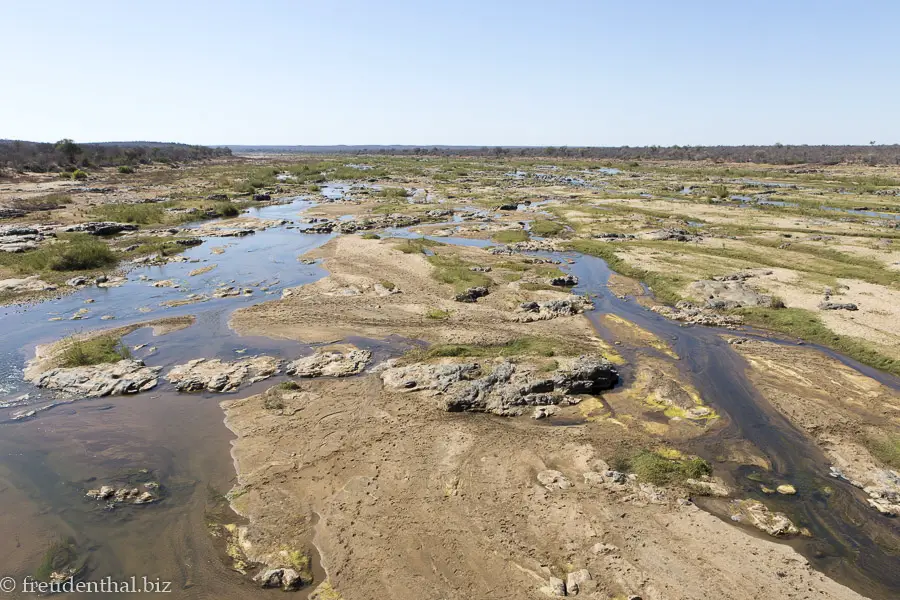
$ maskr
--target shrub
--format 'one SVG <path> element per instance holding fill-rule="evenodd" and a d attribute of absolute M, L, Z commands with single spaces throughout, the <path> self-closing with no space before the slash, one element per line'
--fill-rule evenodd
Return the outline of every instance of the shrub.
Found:
<path fill-rule="evenodd" d="M 92 211 L 93 217 L 102 220 L 108 220 L 120 222 L 140 224 L 155 224 L 164 222 L 166 215 L 164 210 L 159 206 L 151 204 L 107 204 L 95 207 Z"/>
<path fill-rule="evenodd" d="M 409 192 L 405 188 L 395 187 L 385 187 L 378 191 L 379 196 L 387 198 L 406 198 L 409 196 Z"/>
<path fill-rule="evenodd" d="M 437 320 L 445 320 L 449 319 L 451 314 L 450 311 L 433 308 L 426 309 L 425 317 L 428 319 Z"/>
<path fill-rule="evenodd" d="M 380 239 L 380 237 L 377 233 L 368 232 L 361 235 L 362 239 L 371 240 L 375 240 Z"/>
<path fill-rule="evenodd" d="M 64 347 L 61 358 L 61 367 L 75 367 L 117 362 L 121 360 L 131 358 L 130 350 L 122 343 L 120 338 L 109 335 L 82 340 L 76 339 L 70 340 Z"/>
<path fill-rule="evenodd" d="M 134 167 L 133 167 L 129 165 L 122 165 L 118 167 L 118 173 L 123 174 L 133 174 L 135 171 Z"/>
<path fill-rule="evenodd" d="M 647 450 L 643 450 L 638 453 L 629 457 L 619 457 L 613 461 L 616 469 L 635 473 L 639 479 L 657 485 L 665 485 L 680 482 L 692 478 L 699 478 L 712 472 L 711 465 L 700 457 L 669 459 L 656 452 Z"/>
<path fill-rule="evenodd" d="M 74 180 L 83 180 L 87 179 L 88 175 L 86 172 L 80 169 L 75 169 L 70 176 Z"/>

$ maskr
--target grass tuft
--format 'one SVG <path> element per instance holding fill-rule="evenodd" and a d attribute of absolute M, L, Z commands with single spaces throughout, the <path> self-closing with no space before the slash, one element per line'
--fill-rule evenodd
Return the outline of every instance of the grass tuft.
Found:
<path fill-rule="evenodd" d="M 87 366 L 106 363 L 112 363 L 131 358 L 131 354 L 128 348 L 122 343 L 121 338 L 107 335 L 86 339 L 73 339 L 68 342 L 63 349 L 60 361 L 60 367 L 74 367 Z"/>

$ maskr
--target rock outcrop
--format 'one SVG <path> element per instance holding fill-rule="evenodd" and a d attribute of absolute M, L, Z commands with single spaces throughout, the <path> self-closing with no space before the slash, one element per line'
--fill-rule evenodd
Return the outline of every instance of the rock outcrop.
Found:
<path fill-rule="evenodd" d="M 705 299 L 706 307 L 716 309 L 730 309 L 742 307 L 755 307 L 778 308 L 783 307 L 782 303 L 770 295 L 760 294 L 739 280 L 727 280 L 723 281 L 711 280 L 702 280 L 691 283 L 690 289 L 696 297 Z"/>
<path fill-rule="evenodd" d="M 288 364 L 286 370 L 287 374 L 302 377 L 318 377 L 322 376 L 341 377 L 359 374 L 364 370 L 372 355 L 370 351 L 355 349 L 345 352 L 316 351 L 313 355 L 295 360 Z"/>
<path fill-rule="evenodd" d="M 736 500 L 732 502 L 732 520 L 740 522 L 746 522 L 774 537 L 779 537 L 797 534 L 801 532 L 785 514 L 778 512 L 773 512 L 764 504 L 758 500 L 748 499 L 746 500 Z"/>
<path fill-rule="evenodd" d="M 241 359 L 231 362 L 222 361 L 218 359 L 194 359 L 185 364 L 173 367 L 166 376 L 167 380 L 173 384 L 178 391 L 185 392 L 207 391 L 224 393 L 236 391 L 242 384 L 251 384 L 268 378 L 276 374 L 281 366 L 281 361 L 272 357 L 260 356 Z"/>
<path fill-rule="evenodd" d="M 477 301 L 477 299 L 488 295 L 489 291 L 486 287 L 480 286 L 468 288 L 466 291 L 459 293 L 454 297 L 457 302 L 473 303 Z"/>
<path fill-rule="evenodd" d="M 39 374 L 30 380 L 38 387 L 55 390 L 68 397 L 100 397 L 112 395 L 139 393 L 154 388 L 158 383 L 158 374 L 162 367 L 149 367 L 139 360 L 127 359 L 116 362 L 87 366 L 54 368 Z"/>
<path fill-rule="evenodd" d="M 583 313 L 586 310 L 592 309 L 593 305 L 590 300 L 582 296 L 573 296 L 575 297 L 543 302 L 526 302 L 521 304 L 515 320 L 519 322 L 530 322 L 553 319 L 558 317 L 567 316 L 572 316 Z"/>
<path fill-rule="evenodd" d="M 618 373 L 612 363 L 602 358 L 583 356 L 573 360 L 553 373 L 542 373 L 527 365 L 503 360 L 487 372 L 486 367 L 474 362 L 436 364 L 418 363 L 411 365 L 387 368 L 382 373 L 382 380 L 387 387 L 403 391 L 430 391 L 442 409 L 451 412 L 465 411 L 486 412 L 507 416 L 517 416 L 536 406 L 576 404 L 581 394 L 596 394 L 613 387 L 618 380 Z"/>

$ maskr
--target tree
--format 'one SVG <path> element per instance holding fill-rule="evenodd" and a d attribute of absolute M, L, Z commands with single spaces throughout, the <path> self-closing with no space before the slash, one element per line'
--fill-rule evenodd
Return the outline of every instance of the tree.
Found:
<path fill-rule="evenodd" d="M 75 163 L 77 155 L 81 153 L 81 148 L 71 139 L 66 138 L 57 142 L 55 146 L 56 150 L 62 153 L 70 164 Z"/>

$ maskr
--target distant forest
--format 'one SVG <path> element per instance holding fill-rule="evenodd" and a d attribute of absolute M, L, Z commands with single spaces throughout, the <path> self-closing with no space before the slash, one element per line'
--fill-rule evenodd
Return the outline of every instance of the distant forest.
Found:
<path fill-rule="evenodd" d="M 114 166 L 193 161 L 232 155 L 231 149 L 224 147 L 215 148 L 203 146 L 174 143 L 144 142 L 76 143 L 68 138 L 55 143 L 44 143 L 14 140 L 0 140 L 0 168 L 8 168 L 18 171 L 41 172 L 52 172 L 70 169 L 74 167 L 84 168 L 110 166 Z"/>
<path fill-rule="evenodd" d="M 728 146 L 570 147 L 491 147 L 461 146 L 388 146 L 380 145 L 332 146 L 229 146 L 233 151 L 242 153 L 329 153 L 412 155 L 488 156 L 536 157 L 560 157 L 602 159 L 620 161 L 649 160 L 673 160 L 758 163 L 787 165 L 798 164 L 818 164 L 861 163 L 871 165 L 900 165 L 900 145 L 790 145 L 776 144 L 769 146 Z"/>

